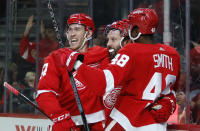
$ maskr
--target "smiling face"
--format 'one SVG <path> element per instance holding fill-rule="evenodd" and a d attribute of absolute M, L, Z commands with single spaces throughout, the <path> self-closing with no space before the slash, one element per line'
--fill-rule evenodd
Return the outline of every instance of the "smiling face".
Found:
<path fill-rule="evenodd" d="M 185 104 L 185 93 L 182 91 L 178 91 L 176 94 L 177 103 L 181 105 L 181 104 Z"/>
<path fill-rule="evenodd" d="M 84 36 L 86 32 L 85 27 L 83 25 L 77 24 L 73 24 L 69 25 L 67 32 L 69 44 L 70 46 L 69 48 L 73 49 L 71 50 L 76 50 L 80 48 L 84 41 Z"/>
<path fill-rule="evenodd" d="M 108 41 L 107 44 L 107 48 L 109 49 L 110 57 L 112 60 L 114 58 L 118 51 L 121 47 L 120 46 L 120 42 L 122 38 L 122 37 L 119 30 L 110 30 L 107 36 Z"/>

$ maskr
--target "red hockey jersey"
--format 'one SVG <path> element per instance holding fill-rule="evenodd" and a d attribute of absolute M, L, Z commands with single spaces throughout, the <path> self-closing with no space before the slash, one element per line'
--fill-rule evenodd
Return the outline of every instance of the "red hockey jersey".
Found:
<path fill-rule="evenodd" d="M 62 110 L 68 110 L 72 116 L 72 120 L 74 121 L 76 125 L 81 125 L 83 124 L 81 118 L 75 99 L 73 91 L 68 74 L 67 70 L 65 67 L 61 67 L 59 64 L 58 60 L 57 60 L 61 54 L 60 52 L 65 51 L 65 48 L 56 51 L 47 57 L 44 63 L 43 69 L 39 83 L 38 88 L 37 97 L 36 101 L 37 99 L 38 104 L 42 110 L 48 114 L 53 114 L 51 113 L 59 112 Z M 88 89 L 89 88 L 82 77 L 76 77 L 78 76 L 76 70 L 73 74 L 75 82 L 84 111 L 85 112 L 88 123 L 94 123 L 99 122 L 105 120 L 103 104 L 102 105 L 101 97 L 95 95 L 94 92 Z M 83 54 L 85 55 L 84 59 L 84 63 L 92 67 L 103 69 L 110 61 L 108 52 L 106 48 L 98 47 L 100 46 L 96 46 L 92 48 L 89 48 L 87 52 Z M 53 97 L 51 98 L 40 97 L 49 94 L 50 91 L 51 93 L 56 95 L 50 95 Z"/>
<path fill-rule="evenodd" d="M 83 77 L 84 77 L 89 86 L 94 91 L 99 95 L 103 95 L 105 91 L 108 92 L 114 89 L 114 87 L 121 85 L 122 88 L 114 108 L 111 113 L 110 117 L 115 120 L 126 130 L 132 130 L 138 127 L 149 125 L 155 125 L 156 123 L 153 117 L 150 113 L 147 107 L 155 101 L 159 97 L 163 95 L 173 94 L 175 95 L 174 91 L 178 82 L 179 77 L 180 65 L 180 57 L 177 51 L 173 48 L 169 46 L 162 44 L 152 44 L 130 43 L 121 49 L 106 69 L 102 70 L 91 68 L 83 64 L 82 64 L 78 70 L 78 73 Z"/>

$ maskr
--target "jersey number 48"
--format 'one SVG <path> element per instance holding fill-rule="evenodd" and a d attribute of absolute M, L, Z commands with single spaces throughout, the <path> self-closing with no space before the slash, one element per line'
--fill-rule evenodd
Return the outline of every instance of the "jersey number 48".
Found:
<path fill-rule="evenodd" d="M 166 86 L 163 91 L 162 90 L 162 73 L 156 72 L 155 72 L 148 84 L 143 92 L 143 94 L 142 99 L 149 100 L 153 100 L 153 101 L 158 97 L 159 97 L 160 94 L 163 94 L 166 95 L 170 93 L 170 87 L 174 84 L 176 80 L 176 76 L 174 75 L 168 74 L 165 78 L 165 82 Z M 160 92 L 162 91 L 162 93 Z"/>

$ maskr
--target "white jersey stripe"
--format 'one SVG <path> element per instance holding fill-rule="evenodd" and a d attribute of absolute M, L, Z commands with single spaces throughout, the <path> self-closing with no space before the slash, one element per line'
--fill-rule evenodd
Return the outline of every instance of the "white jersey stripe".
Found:
<path fill-rule="evenodd" d="M 114 126 L 117 122 L 114 120 L 113 119 L 107 127 L 106 127 L 105 131 L 110 131 Z"/>
<path fill-rule="evenodd" d="M 88 123 L 94 123 L 99 122 L 105 120 L 104 110 L 100 110 L 100 111 L 90 114 L 86 114 L 86 118 Z M 71 116 L 72 119 L 76 125 L 83 125 L 82 119 L 80 115 L 76 115 L 78 116 Z M 51 92 L 58 96 L 59 96 L 59 94 L 52 90 L 38 90 L 37 92 L 36 99 L 40 94 L 44 93 Z"/>
<path fill-rule="evenodd" d="M 88 123 L 94 123 L 99 122 L 105 120 L 104 111 L 105 110 L 100 110 L 100 111 L 90 114 L 86 114 L 86 118 Z M 80 115 L 76 115 L 78 116 L 71 116 L 72 119 L 76 125 L 83 125 L 82 119 Z"/>
<path fill-rule="evenodd" d="M 36 95 L 36 99 L 40 94 L 44 93 L 51 92 L 55 94 L 57 96 L 59 96 L 59 94 L 52 90 L 38 90 Z"/>
<path fill-rule="evenodd" d="M 135 127 L 131 124 L 129 120 L 125 115 L 115 108 L 113 108 L 112 113 L 111 111 L 110 117 L 116 121 L 127 131 L 149 131 L 147 130 L 152 131 L 152 130 L 155 131 L 166 131 L 166 129 L 167 123 L 160 123 L 147 125 L 139 127 Z"/>
<path fill-rule="evenodd" d="M 114 78 L 112 74 L 109 70 L 103 70 L 106 80 L 106 92 L 104 93 L 107 93 L 113 90 L 114 88 Z"/>
<path fill-rule="evenodd" d="M 110 117 L 115 120 L 127 131 L 131 131 L 132 130 L 133 131 L 135 129 L 131 124 L 128 118 L 123 114 L 115 108 L 113 108 L 112 113 L 111 111 Z"/>

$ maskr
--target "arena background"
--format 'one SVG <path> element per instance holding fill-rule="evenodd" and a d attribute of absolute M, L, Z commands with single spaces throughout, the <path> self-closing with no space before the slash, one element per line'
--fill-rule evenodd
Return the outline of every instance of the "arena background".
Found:
<path fill-rule="evenodd" d="M 59 27 L 59 32 L 64 43 L 68 46 L 65 35 L 66 27 L 66 20 L 70 14 L 83 12 L 90 15 L 95 20 L 95 32 L 94 39 L 104 39 L 103 32 L 104 27 L 114 21 L 126 18 L 130 11 L 136 8 L 143 7 L 153 8 L 159 14 L 159 25 L 156 33 L 156 37 L 155 41 L 167 44 L 175 47 L 181 56 L 181 78 L 178 91 L 177 92 L 177 110 L 173 116 L 168 120 L 168 130 L 186 130 L 195 131 L 200 130 L 200 49 L 200 0 L 51 0 L 51 4 L 53 8 Z M 52 122 L 31 106 L 8 91 L 3 86 L 3 82 L 7 81 L 34 102 L 35 91 L 37 91 L 37 87 L 32 89 L 27 83 L 27 81 L 36 81 L 36 86 L 39 78 L 38 71 L 38 62 L 40 58 L 36 54 L 36 64 L 32 64 L 23 59 L 20 55 L 19 45 L 25 29 L 27 21 L 31 15 L 35 16 L 34 21 L 34 25 L 30 32 L 29 39 L 38 43 L 40 38 L 40 20 L 52 22 L 49 11 L 47 7 L 49 0 L 1 0 L 0 3 L 0 131 L 14 131 L 33 130 L 37 131 L 44 130 L 50 130 Z M 94 46 L 94 42 L 90 40 L 90 46 Z M 99 45 L 105 46 L 104 42 Z M 37 44 L 37 49 L 39 48 Z M 34 79 L 36 75 L 36 80 Z"/>

